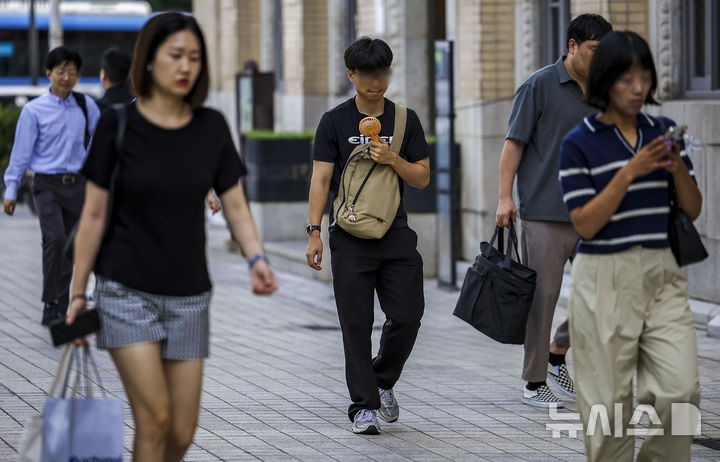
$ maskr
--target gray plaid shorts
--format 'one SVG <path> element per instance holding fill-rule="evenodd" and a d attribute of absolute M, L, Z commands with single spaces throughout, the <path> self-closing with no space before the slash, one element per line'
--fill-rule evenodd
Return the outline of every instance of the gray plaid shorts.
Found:
<path fill-rule="evenodd" d="M 97 346 L 104 349 L 120 347 L 138 343 L 162 341 L 162 358 L 180 360 L 207 358 L 209 353 L 209 304 L 212 291 L 190 296 L 170 296 L 151 294 L 133 289 L 121 283 L 98 276 L 95 294 L 96 305 L 100 315 L 101 327 L 97 335 Z"/>

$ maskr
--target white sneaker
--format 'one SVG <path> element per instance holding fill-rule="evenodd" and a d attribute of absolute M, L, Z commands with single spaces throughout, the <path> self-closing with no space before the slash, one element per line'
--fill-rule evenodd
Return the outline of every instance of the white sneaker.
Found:
<path fill-rule="evenodd" d="M 352 428 L 352 432 L 358 434 L 379 434 L 380 427 L 376 415 L 376 411 L 367 409 L 359 410 L 354 417 Z"/>
<path fill-rule="evenodd" d="M 555 405 L 558 409 L 564 407 L 564 403 L 554 394 L 546 384 L 542 384 L 536 391 L 532 391 L 524 387 L 523 392 L 522 402 L 528 405 L 543 408 L 548 408 L 552 405 Z"/>
<path fill-rule="evenodd" d="M 379 392 L 381 405 L 377 413 L 380 418 L 387 422 L 394 422 L 398 420 L 399 414 L 399 406 L 392 390 L 392 389 L 384 390 L 386 389 L 379 388 Z"/>

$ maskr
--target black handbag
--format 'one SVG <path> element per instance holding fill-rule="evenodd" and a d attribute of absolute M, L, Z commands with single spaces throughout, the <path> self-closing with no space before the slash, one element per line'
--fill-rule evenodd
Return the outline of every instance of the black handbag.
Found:
<path fill-rule="evenodd" d="M 117 114 L 117 128 L 114 146 L 116 151 L 117 158 L 112 171 L 111 176 L 108 193 L 108 204 L 106 212 L 106 216 L 103 236 L 106 235 L 111 219 L 112 211 L 112 204 L 114 199 L 115 185 L 119 171 L 119 166 L 120 162 L 119 158 L 124 139 L 127 123 L 126 105 L 123 103 L 118 103 L 111 106 Z M 74 257 L 74 244 L 79 225 L 79 218 L 68 235 L 63 248 L 63 253 L 72 261 Z"/>
<path fill-rule="evenodd" d="M 458 301 L 453 314 L 496 341 L 508 344 L 523 344 L 525 339 L 526 326 L 536 284 L 536 272 L 520 263 L 517 248 L 517 236 L 511 220 L 509 228 L 507 246 L 503 255 L 503 228 L 497 226 L 490 242 L 482 242 L 481 247 L 481 254 L 477 256 L 474 264 L 467 271 Z M 518 258 L 518 262 L 512 258 L 513 248 Z M 494 248 L 495 239 L 498 238 L 498 249 Z"/>
<path fill-rule="evenodd" d="M 679 206 L 677 202 L 677 196 L 675 186 L 672 175 L 669 175 L 668 182 L 668 193 L 670 205 L 670 210 L 668 224 L 668 237 L 672 252 L 679 266 L 683 266 L 702 261 L 708 257 L 708 253 L 703 244 L 699 234 L 696 229 L 692 221 L 687 215 Z"/>

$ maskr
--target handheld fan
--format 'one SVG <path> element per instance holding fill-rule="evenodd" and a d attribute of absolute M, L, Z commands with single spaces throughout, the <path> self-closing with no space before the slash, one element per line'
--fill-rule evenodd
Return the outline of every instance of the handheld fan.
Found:
<path fill-rule="evenodd" d="M 375 117 L 365 117 L 360 121 L 359 126 L 359 130 L 362 135 L 369 137 L 374 141 L 379 141 L 378 135 L 381 129 L 381 124 L 379 120 Z"/>

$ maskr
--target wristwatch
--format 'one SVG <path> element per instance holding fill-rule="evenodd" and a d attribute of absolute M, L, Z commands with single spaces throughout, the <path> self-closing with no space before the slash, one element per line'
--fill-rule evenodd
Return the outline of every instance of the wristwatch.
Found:
<path fill-rule="evenodd" d="M 313 231 L 321 231 L 321 226 L 308 224 L 306 228 L 306 232 L 309 237 L 311 235 Z"/>

